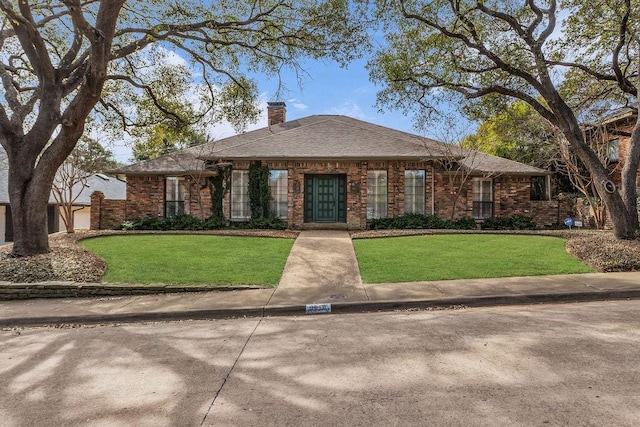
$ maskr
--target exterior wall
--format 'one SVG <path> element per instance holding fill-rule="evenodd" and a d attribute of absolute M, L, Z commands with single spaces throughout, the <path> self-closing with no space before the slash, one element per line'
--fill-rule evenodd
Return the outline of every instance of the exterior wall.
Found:
<path fill-rule="evenodd" d="M 419 169 L 425 170 L 425 214 L 435 214 L 442 218 L 473 217 L 473 177 L 464 177 L 444 170 L 436 164 L 426 161 L 416 162 L 394 161 L 271 161 L 266 163 L 270 170 L 288 170 L 288 226 L 292 229 L 304 228 L 304 216 L 305 174 L 342 174 L 346 176 L 346 194 L 347 202 L 346 223 L 347 229 L 364 229 L 367 225 L 367 172 L 371 170 L 385 170 L 387 174 L 387 216 L 394 217 L 403 215 L 405 198 L 404 183 L 404 171 Z M 92 197 L 91 228 L 115 228 L 128 219 L 164 216 L 165 176 L 129 176 L 127 182 L 127 201 L 106 200 Z M 493 177 L 494 216 L 509 216 L 517 214 L 532 215 L 538 225 L 547 226 L 557 224 L 572 210 L 569 205 L 562 207 L 557 200 L 545 201 L 530 201 L 530 176 L 504 176 Z M 185 176 L 185 213 L 206 218 L 210 216 L 211 196 L 204 182 L 196 182 Z M 230 218 L 230 190 L 228 186 L 223 205 L 225 217 Z M 250 162 L 246 161 L 235 161 L 234 170 L 248 170 Z"/>
<path fill-rule="evenodd" d="M 568 213 L 574 211 L 572 201 L 568 199 L 561 201 L 556 200 L 540 201 L 530 201 L 531 182 L 529 176 L 510 176 L 504 175 L 493 178 L 494 216 L 508 217 L 518 214 L 533 216 L 534 220 L 538 226 L 549 226 L 556 225 L 564 219 Z M 435 186 L 435 214 L 444 219 L 468 217 L 473 217 L 473 177 L 469 176 L 465 179 L 452 173 L 435 169 L 434 174 Z M 454 212 L 454 202 L 456 207 Z"/>
<path fill-rule="evenodd" d="M 90 221 L 90 230 L 107 229 L 118 229 L 125 220 L 126 206 L 126 200 L 111 200 L 105 199 L 103 193 L 99 192 L 94 192 L 91 196 Z"/>
<path fill-rule="evenodd" d="M 151 176 L 127 176 L 127 193 L 125 215 L 125 219 L 162 217 L 164 214 L 165 206 L 164 202 L 165 196 L 165 177 L 153 175 Z"/>
<path fill-rule="evenodd" d="M 4 205 L 0 205 L 0 245 L 1 245 L 5 243 L 6 223 L 6 208 Z"/>

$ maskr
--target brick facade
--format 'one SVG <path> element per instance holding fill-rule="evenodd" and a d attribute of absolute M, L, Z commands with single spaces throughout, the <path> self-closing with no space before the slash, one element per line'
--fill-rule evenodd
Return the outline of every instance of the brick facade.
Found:
<path fill-rule="evenodd" d="M 101 192 L 97 191 L 91 194 L 90 223 L 90 230 L 109 229 L 119 229 L 125 220 L 125 210 L 126 200 L 113 200 L 105 199 L 104 194 Z"/>
<path fill-rule="evenodd" d="M 365 229 L 367 224 L 367 172 L 371 170 L 385 170 L 387 174 L 387 216 L 395 217 L 404 214 L 404 170 L 425 170 L 425 214 L 435 214 L 444 219 L 473 216 L 473 178 L 460 176 L 439 167 L 437 163 L 428 162 L 380 161 L 279 161 L 266 163 L 271 170 L 286 170 L 288 174 L 288 226 L 293 229 L 304 228 L 304 214 L 305 174 L 340 174 L 346 177 L 346 197 L 347 201 L 346 224 L 348 229 Z M 92 203 L 92 227 L 113 228 L 123 221 L 137 218 L 164 217 L 165 176 L 129 176 L 127 183 L 127 201 L 109 201 L 96 195 Z M 530 201 L 530 176 L 508 176 L 504 175 L 493 178 L 494 216 L 509 216 L 517 214 L 531 215 L 540 226 L 549 226 L 559 223 L 572 209 L 569 203 L 564 206 L 556 200 L 544 201 Z M 191 177 L 184 177 L 185 213 L 204 218 L 210 216 L 211 196 L 204 179 L 196 183 Z M 230 191 L 226 191 L 224 202 L 225 217 L 230 218 Z M 234 169 L 245 170 L 250 166 L 248 162 L 235 162 Z"/>

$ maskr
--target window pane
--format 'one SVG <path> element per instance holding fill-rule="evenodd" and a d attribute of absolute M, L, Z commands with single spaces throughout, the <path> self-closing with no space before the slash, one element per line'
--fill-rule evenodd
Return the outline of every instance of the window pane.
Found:
<path fill-rule="evenodd" d="M 285 170 L 274 170 L 270 172 L 270 186 L 272 199 L 271 202 L 271 209 L 273 214 L 279 218 L 286 220 L 288 213 L 288 172 Z"/>
<path fill-rule="evenodd" d="M 165 217 L 169 217 L 184 214 L 184 179 L 179 177 L 167 177 L 165 183 Z"/>
<path fill-rule="evenodd" d="M 531 200 L 549 200 L 549 188 L 548 186 L 549 180 L 548 176 L 532 176 L 531 179 L 531 191 L 530 196 Z"/>
<path fill-rule="evenodd" d="M 608 142 L 608 157 L 610 161 L 618 161 L 619 159 L 619 139 L 615 139 Z"/>
<path fill-rule="evenodd" d="M 248 171 L 238 170 L 232 171 L 231 188 L 231 220 L 246 220 L 250 219 L 250 212 L 248 192 Z"/>
<path fill-rule="evenodd" d="M 367 219 L 382 218 L 387 216 L 387 171 L 367 171 Z"/>
<path fill-rule="evenodd" d="M 473 183 L 473 214 L 474 218 L 479 219 L 488 218 L 493 216 L 493 196 L 492 192 L 493 182 L 491 179 L 486 179 L 474 178 Z"/>
<path fill-rule="evenodd" d="M 404 209 L 405 213 L 409 213 L 424 214 L 425 204 L 425 170 L 405 170 L 405 202 Z"/>

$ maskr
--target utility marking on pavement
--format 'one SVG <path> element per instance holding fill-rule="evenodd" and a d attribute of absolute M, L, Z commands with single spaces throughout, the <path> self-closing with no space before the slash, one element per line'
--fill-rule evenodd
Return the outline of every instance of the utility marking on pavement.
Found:
<path fill-rule="evenodd" d="M 331 304 L 329 303 L 324 303 L 320 304 L 307 304 L 306 307 L 306 314 L 316 314 L 331 313 Z"/>

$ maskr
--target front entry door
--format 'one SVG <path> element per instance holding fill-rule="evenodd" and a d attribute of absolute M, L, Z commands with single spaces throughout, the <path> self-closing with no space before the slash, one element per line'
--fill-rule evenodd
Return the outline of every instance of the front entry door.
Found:
<path fill-rule="evenodd" d="M 346 175 L 305 175 L 305 222 L 346 222 Z"/>

